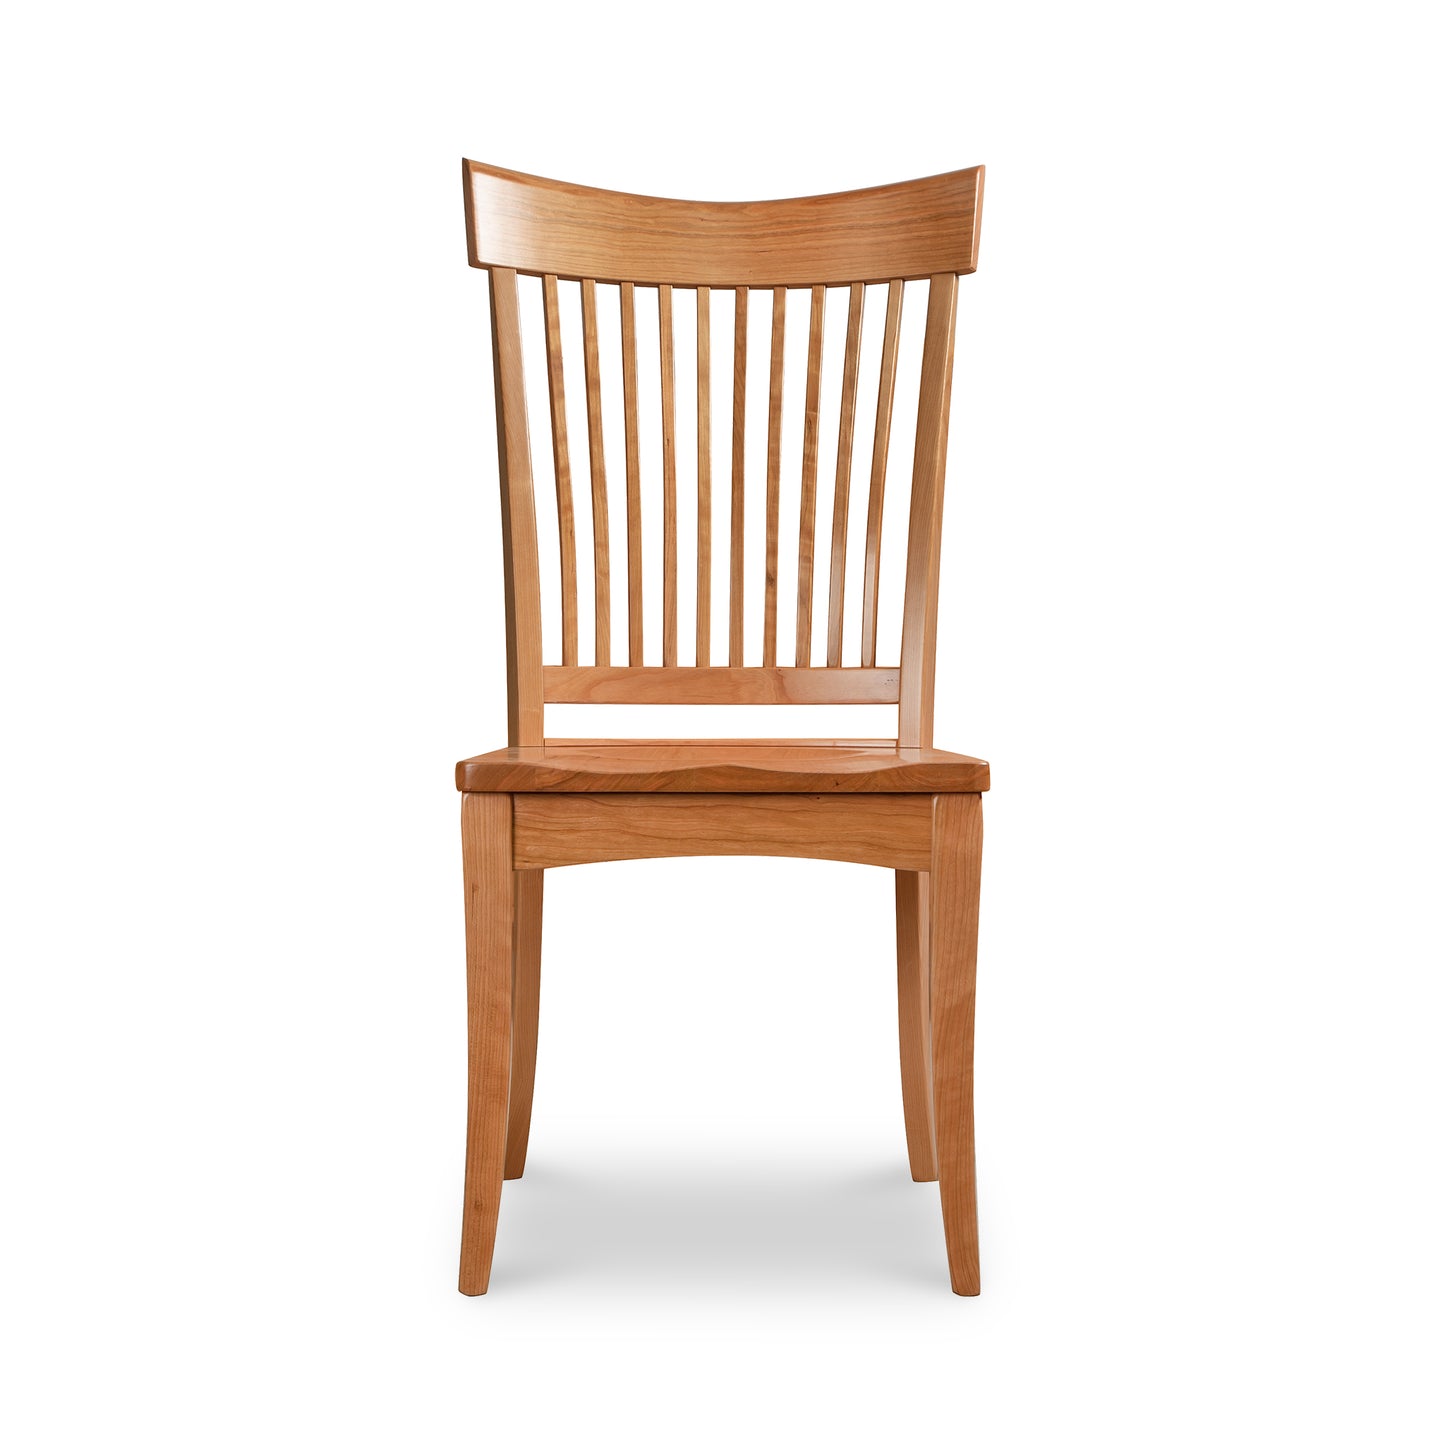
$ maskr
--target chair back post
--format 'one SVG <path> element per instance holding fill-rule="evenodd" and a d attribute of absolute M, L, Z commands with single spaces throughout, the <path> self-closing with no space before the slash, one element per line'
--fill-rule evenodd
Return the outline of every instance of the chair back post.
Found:
<path fill-rule="evenodd" d="M 932 748 L 941 533 L 956 316 L 957 276 L 949 272 L 931 277 L 923 352 L 911 496 L 900 679 L 899 746 Z"/>
<path fill-rule="evenodd" d="M 516 271 L 493 266 L 490 272 L 493 361 L 502 509 L 508 696 L 508 746 L 540 745 L 543 740 L 543 675 L 541 605 L 538 549 L 518 311 Z"/>

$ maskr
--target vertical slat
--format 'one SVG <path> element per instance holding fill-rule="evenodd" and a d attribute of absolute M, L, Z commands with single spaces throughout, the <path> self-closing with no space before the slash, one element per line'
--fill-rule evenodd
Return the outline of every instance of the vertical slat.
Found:
<path fill-rule="evenodd" d="M 773 290 L 767 455 L 763 666 L 776 666 L 776 630 L 782 415 L 786 298 L 786 288 L 776 286 Z"/>
<path fill-rule="evenodd" d="M 895 386 L 903 285 L 902 280 L 892 280 L 889 287 L 875 423 L 864 562 L 862 641 L 861 665 L 875 667 L 881 534 L 887 462 Z"/>
<path fill-rule="evenodd" d="M 623 281 L 620 290 L 625 449 L 628 581 L 628 665 L 643 665 L 643 628 L 641 504 L 637 395 L 636 329 L 634 285 Z"/>
<path fill-rule="evenodd" d="M 603 442 L 596 307 L 596 282 L 589 279 L 581 282 L 584 352 L 593 524 L 595 595 L 595 663 L 599 666 L 610 665 L 611 620 L 610 615 L 610 559 L 605 460 Z"/>
<path fill-rule="evenodd" d="M 575 527 L 566 421 L 564 375 L 561 341 L 557 277 L 549 275 L 543 277 L 543 293 L 551 430 L 555 472 L 562 596 L 561 601 L 563 665 L 578 665 L 577 577 Z"/>
<path fill-rule="evenodd" d="M 827 666 L 837 668 L 842 666 L 843 621 L 845 586 L 847 534 L 863 312 L 866 290 L 862 283 L 853 283 L 850 292 L 835 479 L 830 571 Z"/>
<path fill-rule="evenodd" d="M 659 346 L 661 381 L 663 492 L 663 666 L 677 666 L 677 620 L 678 592 L 677 565 L 677 522 L 673 321 L 672 312 L 672 287 L 662 284 L 658 289 L 659 319 Z"/>
<path fill-rule="evenodd" d="M 508 682 L 508 740 L 510 746 L 541 745 L 543 735 L 541 608 L 537 540 L 522 359 L 516 271 L 493 266 L 490 271 L 494 384 L 496 401 L 503 532 L 504 589 Z"/>
<path fill-rule="evenodd" d="M 958 276 L 945 272 L 931 278 L 923 352 L 911 500 L 900 680 L 899 743 L 906 747 L 932 747 L 940 544 Z"/>
<path fill-rule="evenodd" d="M 710 291 L 709 287 L 698 287 L 697 293 L 696 359 L 697 369 L 697 574 L 696 599 L 696 666 L 710 666 L 711 616 L 711 500 Z"/>
<path fill-rule="evenodd" d="M 729 616 L 729 666 L 741 666 L 743 662 L 744 572 L 745 393 L 746 389 L 748 288 L 740 287 L 735 290 L 735 320 L 733 390 Z"/>
<path fill-rule="evenodd" d="M 811 290 L 810 321 L 805 401 L 799 535 L 795 663 L 800 668 L 811 664 L 814 558 L 816 543 L 816 500 L 819 442 L 819 405 L 826 287 L 814 286 Z"/>

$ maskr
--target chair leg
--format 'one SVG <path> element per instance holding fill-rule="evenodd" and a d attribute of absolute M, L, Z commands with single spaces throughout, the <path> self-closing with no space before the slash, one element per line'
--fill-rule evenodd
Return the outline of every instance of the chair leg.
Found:
<path fill-rule="evenodd" d="M 511 1078 L 504 1179 L 515 1179 L 523 1176 L 527 1153 L 535 1078 L 540 984 L 540 965 L 544 870 L 531 868 L 513 873 L 515 903 L 513 969 Z"/>
<path fill-rule="evenodd" d="M 960 1295 L 978 1295 L 980 1288 L 973 1117 L 974 1014 L 982 826 L 981 798 L 977 793 L 935 796 L 931 861 L 931 918 L 933 1090 L 937 1156 L 945 1233 L 952 1287 Z"/>
<path fill-rule="evenodd" d="M 938 1179 L 934 1138 L 929 993 L 929 882 L 927 873 L 900 870 L 895 873 L 896 899 L 899 1045 L 904 1115 L 910 1171 L 915 1181 L 926 1182 Z"/>
<path fill-rule="evenodd" d="M 512 801 L 509 794 L 466 794 L 461 798 L 467 966 L 468 1032 L 468 1096 L 464 1204 L 459 1287 L 462 1294 L 477 1295 L 487 1291 L 501 1196 L 506 1145 L 511 1054 L 511 1012 L 514 897 L 512 858 Z"/>

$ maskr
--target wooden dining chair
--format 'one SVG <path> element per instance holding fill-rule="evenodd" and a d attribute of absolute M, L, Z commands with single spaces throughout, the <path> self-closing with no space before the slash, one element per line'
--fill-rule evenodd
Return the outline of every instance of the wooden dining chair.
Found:
<path fill-rule="evenodd" d="M 469 264 L 488 271 L 503 530 L 509 746 L 460 762 L 468 1011 L 468 1103 L 460 1291 L 487 1291 L 503 1182 L 524 1173 L 535 1075 L 544 869 L 598 861 L 716 854 L 819 858 L 895 869 L 900 1057 L 907 1147 L 913 1179 L 939 1182 L 952 1289 L 979 1293 L 972 1087 L 976 942 L 986 762 L 932 747 L 942 505 L 958 277 L 975 270 L 983 167 L 841 194 L 749 203 L 687 202 L 585 188 L 465 160 L 463 167 Z M 896 704 L 897 737 L 877 740 L 586 740 L 549 737 L 543 724 L 546 703 Z M 883 515 L 906 286 L 926 287 L 899 637 L 878 639 Z M 809 317 L 798 512 L 795 633 L 792 661 L 780 660 L 778 609 L 786 316 L 788 291 L 807 291 Z M 555 502 L 560 658 L 544 659 L 543 592 L 528 424 L 521 296 L 539 291 Z M 829 288 L 847 288 L 826 590 L 815 649 L 815 576 L 824 316 Z M 757 504 L 746 459 L 749 292 L 771 294 L 763 554 L 748 545 L 744 519 Z M 861 568 L 847 566 L 865 303 L 884 308 L 872 440 L 857 469 L 867 480 Z M 597 298 L 617 288 L 626 508 L 609 502 Z M 569 435 L 563 341 L 579 299 L 592 538 L 579 555 Z M 734 292 L 730 476 L 721 507 L 714 489 L 712 318 Z M 638 300 L 655 290 L 661 427 L 659 476 L 645 476 L 639 417 Z M 674 317 L 682 306 L 696 310 L 696 465 L 678 459 Z M 660 665 L 644 664 L 644 577 L 649 551 L 660 566 Z M 718 578 L 717 613 L 727 652 L 713 646 L 714 527 L 726 527 L 727 578 Z M 593 643 L 583 661 L 578 576 L 590 554 Z M 679 618 L 679 541 L 688 570 L 695 561 L 695 618 Z M 696 489 L 696 536 L 679 538 L 678 485 Z M 613 661 L 613 582 L 626 613 L 626 659 Z M 757 618 L 761 588 L 761 664 L 744 663 L 746 620 Z M 626 516 L 625 570 L 615 565 L 608 518 Z M 660 489 L 660 526 L 644 527 L 644 489 Z"/>

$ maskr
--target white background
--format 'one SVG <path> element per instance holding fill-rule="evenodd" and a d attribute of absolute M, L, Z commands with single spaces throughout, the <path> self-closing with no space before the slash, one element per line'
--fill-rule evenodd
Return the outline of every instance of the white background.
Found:
<path fill-rule="evenodd" d="M 29 6 L 6 22 L 5 69 L 5 865 L 3 1410 L 14 1441 L 836 1440 L 1438 1440 L 1440 1436 L 1440 333 L 1437 70 L 1417 5 L 368 6 L 258 5 Z M 482 277 L 464 266 L 459 156 L 627 190 L 733 199 L 845 188 L 988 163 L 981 269 L 963 282 L 939 669 L 939 743 L 990 758 L 977 1052 L 984 1295 L 949 1294 L 935 1190 L 908 1182 L 896 1077 L 889 875 L 819 863 L 692 859 L 565 871 L 550 878 L 537 1106 L 527 1179 L 507 1186 L 490 1296 L 454 1293 L 463 1127 L 463 971 L 454 760 L 502 741 L 500 570 Z"/>

